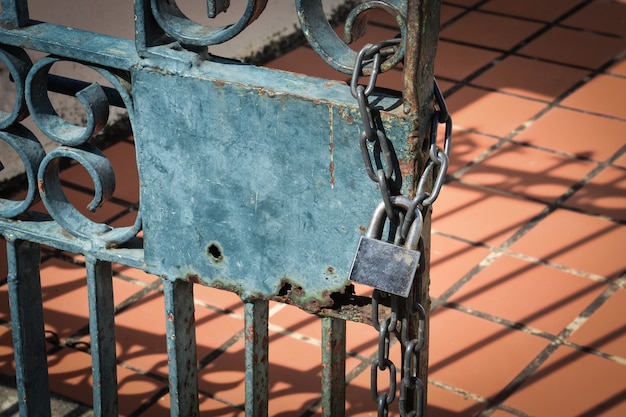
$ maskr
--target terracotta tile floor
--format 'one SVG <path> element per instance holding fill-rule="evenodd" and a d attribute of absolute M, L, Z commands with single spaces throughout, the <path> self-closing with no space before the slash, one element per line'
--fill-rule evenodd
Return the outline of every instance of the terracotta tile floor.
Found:
<path fill-rule="evenodd" d="M 447 184 L 434 207 L 432 246 L 432 298 L 428 415 L 432 417 L 511 416 L 581 417 L 626 415 L 626 2 L 603 0 L 451 0 L 443 2 L 441 35 L 436 71 L 454 117 L 453 147 Z M 115 269 L 115 289 L 120 411 L 125 416 L 169 416 L 163 321 L 144 318 L 165 316 L 158 278 L 117 265 Z M 42 277 L 52 388 L 58 393 L 88 405 L 91 401 L 90 359 L 83 348 L 88 343 L 85 274 L 80 257 L 44 249 Z M 195 293 L 202 415 L 243 416 L 243 307 L 236 295 L 198 286 Z M 270 314 L 270 416 L 319 416 L 320 368 L 320 320 L 292 307 L 272 303 Z M 374 416 L 376 408 L 369 391 L 369 364 L 376 347 L 377 333 L 368 326 L 348 322 L 347 409 L 349 416 Z M 106 150 L 120 179 L 113 203 L 98 213 L 98 219 L 125 225 L 132 224 L 138 186 L 131 140 L 125 140 Z M 271 67 L 304 72 L 310 75 L 346 79 L 322 63 L 310 47 L 301 47 L 267 64 Z M 6 284 L 0 286 L 0 373 L 14 373 Z M 62 175 L 77 202 L 87 199 L 80 169 L 68 169 Z M 388 19 L 371 18 L 369 34 L 375 38 L 393 36 Z M 398 86 L 399 71 L 392 71 L 381 81 L 388 87 Z M 0 257 L 0 274 L 6 276 L 6 261 Z M 391 356 L 399 363 L 397 348 Z M 397 415 L 397 401 L 391 411 Z"/>

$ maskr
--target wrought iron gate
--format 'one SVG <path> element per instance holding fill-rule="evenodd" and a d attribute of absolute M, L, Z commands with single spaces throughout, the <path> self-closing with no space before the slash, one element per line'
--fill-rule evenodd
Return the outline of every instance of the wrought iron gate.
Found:
<path fill-rule="evenodd" d="M 383 9 L 394 17 L 400 30 L 399 39 L 366 48 L 358 54 L 339 39 L 324 17 L 321 0 L 296 0 L 297 14 L 310 44 L 331 67 L 354 76 L 352 85 L 253 66 L 211 55 L 211 46 L 233 38 L 262 13 L 268 0 L 248 0 L 242 18 L 228 27 L 208 27 L 189 20 L 172 0 L 135 0 L 136 39 L 132 41 L 28 19 L 28 0 L 2 0 L 0 19 L 0 58 L 9 70 L 17 92 L 12 112 L 0 113 L 0 139 L 12 147 L 25 165 L 27 193 L 23 201 L 0 199 L 0 231 L 7 242 L 10 293 L 20 410 L 22 416 L 50 415 L 49 394 L 39 271 L 40 244 L 85 256 L 89 296 L 95 415 L 117 416 L 115 335 L 111 263 L 126 265 L 160 276 L 164 286 L 172 416 L 198 414 L 193 295 L 193 283 L 237 292 L 245 304 L 246 360 L 246 416 L 267 416 L 268 299 L 291 303 L 322 318 L 323 363 L 322 406 L 324 416 L 343 416 L 345 384 L 345 319 L 372 323 L 381 330 L 381 341 L 389 343 L 389 333 L 395 332 L 406 351 L 400 398 L 403 415 L 417 415 L 425 398 L 427 348 L 429 205 L 437 194 L 429 187 L 442 181 L 446 153 L 436 145 L 437 123 L 449 123 L 443 104 L 434 105 L 433 68 L 439 17 L 439 0 L 381 0 L 357 2 L 346 23 L 346 40 L 360 36 L 368 9 Z M 85 167 L 97 191 L 88 209 L 94 210 L 113 193 L 115 178 L 109 160 L 89 141 L 107 122 L 111 105 L 126 108 L 133 128 L 140 181 L 140 207 L 134 225 L 118 228 L 88 220 L 65 197 L 59 179 L 59 162 L 68 158 Z M 423 215 L 423 228 L 417 235 L 421 257 L 417 277 L 409 280 L 403 297 L 387 296 L 386 284 L 373 298 L 355 296 L 349 277 L 357 242 L 382 195 L 386 203 L 377 206 L 392 219 L 400 214 L 407 226 Z M 86 111 L 86 125 L 73 125 L 57 114 L 48 97 L 48 90 L 76 96 Z M 108 87 L 49 74 L 51 67 L 61 61 L 75 61 L 95 71 L 108 83 Z M 376 74 L 403 62 L 403 94 L 375 90 Z M 35 135 L 19 123 L 29 116 L 46 137 L 61 145 L 46 154 Z M 213 17 L 229 8 L 229 0 L 208 0 L 208 16 Z M 381 410 L 396 394 L 378 394 L 374 383 L 373 394 Z M 373 380 L 389 362 L 383 345 Z M 389 235 L 408 236 L 400 218 L 398 226 L 389 225 Z M 44 202 L 47 214 L 28 211 L 38 197 Z M 23 49 L 43 52 L 49 55 L 33 63 Z M 367 88 L 357 85 L 363 73 L 370 81 Z M 367 180 L 368 173 L 381 190 Z M 410 302 L 397 307 L 407 295 Z"/>

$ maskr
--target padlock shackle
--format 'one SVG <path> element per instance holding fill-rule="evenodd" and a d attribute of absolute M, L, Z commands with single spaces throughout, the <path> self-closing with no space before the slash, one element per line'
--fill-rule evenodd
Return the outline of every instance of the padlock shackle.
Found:
<path fill-rule="evenodd" d="M 415 218 L 412 223 L 406 238 L 404 248 L 412 250 L 418 250 L 418 247 L 421 236 L 423 225 L 423 214 L 419 209 L 415 209 Z"/>
<path fill-rule="evenodd" d="M 377 206 L 374 211 L 371 218 L 366 232 L 365 237 L 373 239 L 380 240 L 382 236 L 383 229 L 387 218 L 385 202 L 381 201 Z M 420 210 L 415 208 L 415 218 L 410 227 L 405 243 L 405 248 L 413 250 L 417 250 L 423 224 L 423 216 Z M 412 202 L 410 199 L 402 195 L 391 196 L 391 203 L 393 207 L 402 210 L 406 213 L 411 208 Z"/>

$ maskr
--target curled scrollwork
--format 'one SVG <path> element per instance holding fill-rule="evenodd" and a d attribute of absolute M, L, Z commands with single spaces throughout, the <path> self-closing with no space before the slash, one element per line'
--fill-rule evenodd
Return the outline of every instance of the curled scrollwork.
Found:
<path fill-rule="evenodd" d="M 44 149 L 31 131 L 19 124 L 15 124 L 0 132 L 0 139 L 12 147 L 19 157 L 25 169 L 25 173 L 27 178 L 27 190 L 26 195 L 23 200 L 17 201 L 8 199 L 0 198 L 0 216 L 7 218 L 13 218 L 25 212 L 35 201 L 37 196 L 37 171 L 39 166 L 45 155 Z"/>
<path fill-rule="evenodd" d="M 152 13 L 159 26 L 170 36 L 184 45 L 201 46 L 207 46 L 222 43 L 236 36 L 259 16 L 267 4 L 267 0 L 248 0 L 243 16 L 235 24 L 219 27 L 206 26 L 189 19 L 180 9 L 174 0 L 151 0 Z M 212 18 L 229 7 L 230 0 L 208 0 L 207 16 Z"/>
<path fill-rule="evenodd" d="M 11 80 L 15 89 L 15 101 L 11 112 L 7 112 L 0 110 L 0 130 L 20 121 L 27 117 L 28 112 L 24 97 L 24 90 L 25 80 L 29 71 L 32 66 L 32 62 L 24 50 L 10 46 L 3 46 L 0 50 L 0 61 L 5 64 L 9 72 Z"/>
<path fill-rule="evenodd" d="M 38 184 L 42 200 L 49 214 L 67 231 L 73 235 L 108 244 L 122 243 L 133 237 L 139 231 L 140 223 L 139 217 L 133 226 L 114 228 L 106 224 L 92 221 L 77 210 L 67 198 L 63 191 L 59 175 L 59 169 L 60 161 L 64 158 L 72 159 L 83 167 L 88 173 L 93 181 L 95 194 L 93 198 L 86 208 L 93 212 L 113 195 L 115 187 L 115 178 L 113 170 L 109 161 L 104 154 L 91 144 L 84 144 L 74 148 L 65 146 L 61 146 L 50 152 L 41 163 L 38 174 Z"/>
<path fill-rule="evenodd" d="M 91 144 L 84 144 L 77 148 L 61 146 L 50 152 L 41 163 L 38 174 L 38 183 L 44 205 L 53 218 L 67 230 L 76 235 L 87 237 L 92 233 L 102 234 L 109 231 L 110 227 L 104 224 L 95 223 L 83 216 L 67 199 L 63 191 L 59 175 L 60 161 L 64 158 L 69 158 L 80 164 L 89 174 L 94 184 L 95 196 L 86 208 L 93 212 L 112 196 L 115 188 L 115 177 L 111 164 L 104 154 Z"/>
<path fill-rule="evenodd" d="M 48 81 L 49 71 L 53 64 L 60 60 L 56 58 L 48 57 L 42 59 L 33 66 L 26 81 L 26 100 L 34 121 L 45 134 L 58 143 L 71 146 L 76 146 L 84 143 L 97 133 L 106 125 L 109 115 L 109 102 L 100 84 L 93 83 L 78 92 L 76 96 L 85 109 L 87 120 L 86 126 L 78 126 L 67 122 L 58 115 L 50 101 L 48 94 Z"/>
<path fill-rule="evenodd" d="M 0 51 L 0 58 L 8 67 L 17 92 L 13 112 L 0 113 L 0 141 L 6 142 L 15 152 L 24 165 L 28 184 L 27 196 L 21 201 L 0 198 L 0 216 L 12 219 L 28 210 L 39 196 L 51 217 L 66 231 L 75 236 L 87 239 L 95 245 L 111 246 L 123 243 L 136 235 L 141 228 L 141 216 L 139 211 L 133 224 L 125 227 L 115 227 L 93 221 L 78 210 L 64 193 L 59 171 L 62 159 L 69 159 L 83 167 L 91 179 L 94 187 L 94 196 L 86 209 L 93 212 L 112 197 L 115 187 L 115 176 L 110 162 L 102 152 L 89 142 L 108 122 L 110 105 L 126 108 L 132 126 L 134 117 L 133 101 L 130 92 L 130 85 L 127 73 L 112 71 L 98 66 L 87 66 L 106 80 L 112 87 L 104 87 L 96 83 L 87 83 L 50 74 L 50 68 L 61 59 L 47 56 L 33 65 L 25 54 L 15 47 Z M 86 112 L 86 126 L 78 126 L 64 120 L 53 108 L 48 95 L 48 91 L 57 91 L 76 96 Z M 29 114 L 42 133 L 61 145 L 47 154 L 34 134 L 18 122 Z"/>
<path fill-rule="evenodd" d="M 402 40 L 397 48 L 385 60 L 381 65 L 381 71 L 385 71 L 397 65 L 404 57 L 407 32 L 406 15 L 406 0 L 372 0 L 359 3 L 351 12 L 346 20 L 343 40 L 336 34 L 326 18 L 322 5 L 322 0 L 296 0 L 297 13 L 303 31 L 312 47 L 330 66 L 343 73 L 352 74 L 357 53 L 348 46 L 364 34 L 366 22 L 365 14 L 368 10 L 379 9 L 391 15 L 399 26 L 400 34 Z M 365 66 L 363 73 L 368 74 L 371 70 Z"/>

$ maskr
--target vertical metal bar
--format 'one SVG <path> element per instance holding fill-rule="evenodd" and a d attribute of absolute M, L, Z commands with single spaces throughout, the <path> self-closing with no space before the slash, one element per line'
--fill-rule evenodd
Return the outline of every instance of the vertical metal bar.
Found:
<path fill-rule="evenodd" d="M 26 26 L 29 21 L 29 16 L 27 0 L 2 0 L 1 3 L 2 7 L 1 20 L 2 24 L 11 28 L 16 28 Z"/>
<path fill-rule="evenodd" d="M 146 52 L 147 48 L 154 46 L 163 44 L 167 42 L 168 38 L 158 24 L 154 18 L 151 9 L 150 0 L 134 0 L 135 22 L 135 42 L 136 48 L 140 56 L 144 56 Z"/>
<path fill-rule="evenodd" d="M 115 326 L 114 319 L 114 306 L 111 263 L 97 260 L 92 256 L 86 256 L 87 280 L 89 307 L 93 385 L 94 415 L 98 417 L 118 415 L 118 406 L 116 360 Z"/>
<path fill-rule="evenodd" d="M 408 0 L 407 11 L 408 32 L 403 74 L 403 92 L 405 111 L 412 114 L 413 126 L 412 148 L 416 150 L 414 167 L 423 167 L 428 157 L 428 151 L 423 145 L 429 136 L 430 122 L 433 111 L 434 67 L 439 31 L 441 0 Z M 423 266 L 421 274 L 416 277 L 411 297 L 413 302 L 419 302 L 424 308 L 426 314 L 424 326 L 424 335 L 425 341 L 419 355 L 418 375 L 424 387 L 423 398 L 427 396 L 429 333 L 429 313 L 430 307 L 429 282 L 431 215 L 430 209 L 424 215 L 424 223 L 422 231 L 423 254 L 421 262 Z M 411 314 L 407 333 L 410 339 L 417 337 L 419 322 L 418 314 Z M 417 389 L 414 396 L 407 404 L 408 409 L 416 409 L 418 398 Z M 414 175 L 419 178 L 422 173 L 415 171 Z"/>
<path fill-rule="evenodd" d="M 6 236 L 8 265 L 8 278 L 9 296 L 16 367 L 16 373 L 19 409 L 21 417 L 40 416 L 50 416 L 50 407 L 48 375 L 41 288 L 39 269 L 40 257 L 40 246 L 35 243 L 18 240 L 13 236 Z"/>
<path fill-rule="evenodd" d="M 163 279 L 166 320 L 166 335 L 167 341 L 169 384 L 171 403 L 171 417 L 181 416 L 199 416 L 197 364 L 194 308 L 193 293 L 193 284 L 186 281 L 170 281 Z"/>
<path fill-rule="evenodd" d="M 330 317 L 323 317 L 322 323 L 322 417 L 341 417 L 345 416 L 345 401 L 346 397 L 345 392 L 346 379 L 345 375 L 346 363 L 346 324 L 344 320 Z"/>
<path fill-rule="evenodd" d="M 268 391 L 269 380 L 268 375 L 269 371 L 268 348 L 269 341 L 268 336 L 268 322 L 269 302 L 266 300 L 256 300 L 244 302 L 245 320 L 245 381 L 246 389 L 245 416 L 268 417 Z"/>

